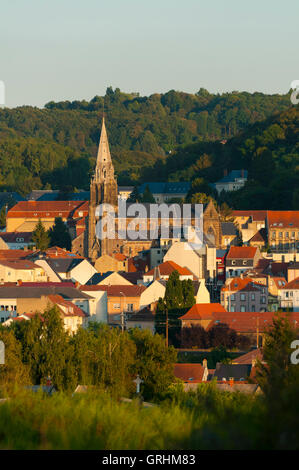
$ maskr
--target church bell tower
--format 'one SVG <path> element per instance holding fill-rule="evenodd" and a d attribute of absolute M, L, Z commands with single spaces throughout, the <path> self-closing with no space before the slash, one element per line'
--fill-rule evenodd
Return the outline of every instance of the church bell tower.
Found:
<path fill-rule="evenodd" d="M 101 133 L 97 156 L 95 171 L 92 177 L 90 185 L 90 197 L 88 223 L 88 257 L 93 261 L 103 254 L 107 254 L 112 250 L 114 242 L 113 240 L 103 239 L 105 240 L 99 240 L 96 235 L 96 230 L 97 218 L 95 214 L 96 208 L 99 204 L 107 203 L 115 207 L 115 211 L 117 211 L 118 201 L 118 192 L 117 181 L 114 174 L 114 169 L 111 158 L 109 146 L 104 117 L 103 116 Z"/>

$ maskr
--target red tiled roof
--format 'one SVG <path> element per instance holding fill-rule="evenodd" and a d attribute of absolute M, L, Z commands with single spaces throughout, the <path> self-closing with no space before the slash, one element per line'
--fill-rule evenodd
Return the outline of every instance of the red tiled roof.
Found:
<path fill-rule="evenodd" d="M 180 363 L 176 363 L 174 366 L 174 375 L 185 382 L 194 383 L 198 382 L 202 382 L 203 375 L 204 373 L 204 369 L 202 365 L 201 364 L 189 363 L 184 364 Z"/>
<path fill-rule="evenodd" d="M 60 308 L 60 309 L 64 316 L 75 316 L 86 317 L 86 315 L 84 311 L 76 305 L 73 303 L 64 299 L 61 295 L 56 294 L 50 295 L 48 295 L 49 300 L 59 307 L 61 306 L 66 308 L 68 310 L 64 311 L 66 310 Z"/>
<path fill-rule="evenodd" d="M 67 218 L 71 216 L 76 217 L 80 210 L 88 212 L 88 201 L 21 201 L 7 211 L 7 218 L 24 217 L 42 218 L 51 217 L 60 217 Z"/>
<path fill-rule="evenodd" d="M 257 242 L 266 243 L 267 239 L 267 235 L 266 230 L 264 227 L 257 232 L 256 233 L 249 241 L 249 243 L 253 242 Z"/>
<path fill-rule="evenodd" d="M 299 211 L 268 211 L 267 214 L 267 218 L 269 227 L 273 229 L 274 228 L 289 228 L 290 230 L 299 228 Z"/>
<path fill-rule="evenodd" d="M 232 216 L 235 217 L 251 217 L 253 221 L 263 221 L 266 219 L 267 211 L 265 210 L 243 210 L 245 211 L 239 210 L 235 210 L 233 211 L 232 212 Z"/>
<path fill-rule="evenodd" d="M 83 285 L 85 286 L 80 286 L 80 290 L 85 291 L 89 291 L 98 290 L 107 291 L 107 297 L 123 297 L 122 293 L 126 297 L 139 297 L 146 288 L 145 286 L 137 285 L 98 285 L 94 286 L 90 285 Z"/>
<path fill-rule="evenodd" d="M 54 246 L 55 247 L 48 248 L 45 252 L 46 257 L 51 258 L 70 258 L 83 259 L 83 257 L 76 254 L 60 247 Z"/>
<path fill-rule="evenodd" d="M 258 325 L 260 334 L 261 333 L 265 332 L 272 323 L 273 319 L 275 316 L 275 312 L 232 312 L 218 313 L 214 312 L 212 320 L 206 329 L 208 330 L 217 325 L 225 323 L 232 329 L 233 329 L 238 333 L 256 333 Z M 299 312 L 293 312 L 289 313 L 289 317 L 290 321 L 295 327 L 299 327 Z M 284 318 L 288 313 L 281 313 Z"/>
<path fill-rule="evenodd" d="M 250 291 L 260 291 L 261 284 L 255 283 L 254 283 L 253 279 L 249 278 L 245 278 L 235 277 L 237 278 L 232 278 L 220 291 L 225 292 L 230 291 L 228 292 L 234 291 L 236 292 L 240 290 L 245 291 L 243 290 Z"/>
<path fill-rule="evenodd" d="M 277 286 L 281 289 L 290 290 L 298 290 L 299 288 L 299 277 L 297 277 L 297 278 L 287 283 L 283 286 Z"/>
<path fill-rule="evenodd" d="M 27 260 L 7 260 L 0 259 L 0 265 L 5 266 L 12 269 L 33 270 L 31 269 L 42 269 L 41 266 L 40 266 L 36 264 L 31 261 Z"/>
<path fill-rule="evenodd" d="M 4 250 L 0 249 L 0 259 L 24 259 L 33 253 L 33 251 L 29 250 L 24 250 L 18 249 L 20 250 L 14 250 L 10 249 Z"/>
<path fill-rule="evenodd" d="M 263 355 L 262 348 L 258 348 L 260 349 L 255 349 L 234 359 L 232 360 L 232 364 L 252 364 L 252 361 L 258 359 L 261 361 L 263 360 Z"/>
<path fill-rule="evenodd" d="M 188 268 L 182 267 L 179 265 L 172 261 L 166 261 L 159 265 L 158 267 L 161 275 L 170 275 L 174 270 L 178 271 L 180 275 L 192 275 L 193 277 L 193 274 Z M 146 273 L 144 274 L 147 276 L 153 276 L 155 271 L 155 269 L 153 269 Z"/>
<path fill-rule="evenodd" d="M 256 253 L 257 249 L 256 247 L 240 246 L 232 246 L 229 251 L 227 255 L 227 259 L 242 259 L 244 258 L 249 259 L 254 258 L 254 257 Z"/>
<path fill-rule="evenodd" d="M 191 307 L 187 313 L 179 318 L 179 319 L 184 320 L 199 320 L 212 318 L 213 311 L 214 312 L 226 312 L 225 308 L 220 304 L 218 303 L 204 303 L 202 304 L 196 304 Z"/>
<path fill-rule="evenodd" d="M 128 257 L 121 253 L 113 253 L 111 256 L 117 260 L 120 261 L 125 261 L 127 258 Z"/>

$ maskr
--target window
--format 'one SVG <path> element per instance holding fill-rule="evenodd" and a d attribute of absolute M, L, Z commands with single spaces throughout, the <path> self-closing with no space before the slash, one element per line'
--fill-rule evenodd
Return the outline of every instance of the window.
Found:
<path fill-rule="evenodd" d="M 266 303 L 266 297 L 265 296 L 261 296 L 261 303 L 264 304 Z"/>
<path fill-rule="evenodd" d="M 118 303 L 114 304 L 113 305 L 114 310 L 115 309 L 119 309 L 120 308 L 120 304 Z"/>
<path fill-rule="evenodd" d="M 240 299 L 241 301 L 245 301 L 246 300 L 246 296 L 243 292 L 241 295 L 240 293 Z"/>
<path fill-rule="evenodd" d="M 245 306 L 241 306 L 241 312 L 245 312 L 246 310 L 245 311 Z"/>
<path fill-rule="evenodd" d="M 253 292 L 251 295 L 251 300 L 255 300 L 255 295 Z"/>
<path fill-rule="evenodd" d="M 255 305 L 252 305 L 252 312 L 255 312 Z"/>
<path fill-rule="evenodd" d="M 243 265 L 246 265 L 247 264 L 247 260 L 243 260 Z"/>
<path fill-rule="evenodd" d="M 127 304 L 127 310 L 126 308 L 127 312 L 133 312 L 133 304 Z"/>
<path fill-rule="evenodd" d="M 235 294 L 231 294 L 231 300 L 234 301 L 235 301 Z"/>

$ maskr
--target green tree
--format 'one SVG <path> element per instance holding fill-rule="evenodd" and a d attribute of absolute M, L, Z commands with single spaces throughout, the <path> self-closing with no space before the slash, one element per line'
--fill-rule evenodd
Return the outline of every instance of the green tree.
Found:
<path fill-rule="evenodd" d="M 22 345 L 16 338 L 13 332 L 5 327 L 0 327 L 0 341 L 3 341 L 5 350 L 4 364 L 0 364 L 0 388 L 1 392 L 6 391 L 11 391 L 14 386 L 22 386 L 30 384 L 29 369 L 22 361 Z"/>
<path fill-rule="evenodd" d="M 34 230 L 32 234 L 32 241 L 35 245 L 37 249 L 44 251 L 45 250 L 49 247 L 50 240 L 49 236 L 42 223 L 41 219 L 39 219 Z"/>
<path fill-rule="evenodd" d="M 174 371 L 174 365 L 177 359 L 177 355 L 176 350 L 172 347 L 167 348 L 163 337 L 157 334 L 153 335 L 149 330 L 141 330 L 137 328 L 131 330 L 130 335 L 136 346 L 136 357 L 133 367 L 134 373 L 139 375 L 144 382 L 142 385 L 142 394 L 146 400 L 161 396 L 164 392 L 165 393 L 170 385 L 175 382 Z"/>
<path fill-rule="evenodd" d="M 69 233 L 68 229 L 66 225 L 63 221 L 61 217 L 57 217 L 56 216 L 54 225 L 49 229 L 50 246 L 56 246 L 67 249 L 67 250 L 71 250 L 71 237 Z"/>
<path fill-rule="evenodd" d="M 155 203 L 155 200 L 150 190 L 148 185 L 146 185 L 144 192 L 142 196 L 142 202 L 147 203 Z"/>

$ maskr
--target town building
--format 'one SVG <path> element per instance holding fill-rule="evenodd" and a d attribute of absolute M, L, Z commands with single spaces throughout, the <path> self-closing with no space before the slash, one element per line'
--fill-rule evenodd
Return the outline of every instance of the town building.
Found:
<path fill-rule="evenodd" d="M 248 171 L 243 169 L 241 170 L 233 170 L 228 173 L 227 170 L 224 170 L 224 175 L 222 179 L 218 181 L 213 185 L 218 193 L 219 194 L 223 191 L 235 191 L 241 189 L 245 184 L 247 180 L 248 175 Z"/>
<path fill-rule="evenodd" d="M 221 290 L 221 304 L 227 311 L 234 312 L 246 312 L 266 311 L 268 306 L 268 290 L 267 286 L 256 283 L 250 278 L 233 278 L 228 280 L 225 286 Z"/>
<path fill-rule="evenodd" d="M 231 247 L 226 257 L 226 279 L 233 277 L 238 277 L 247 270 L 256 266 L 261 256 L 260 250 L 256 247 L 239 246 Z"/>

